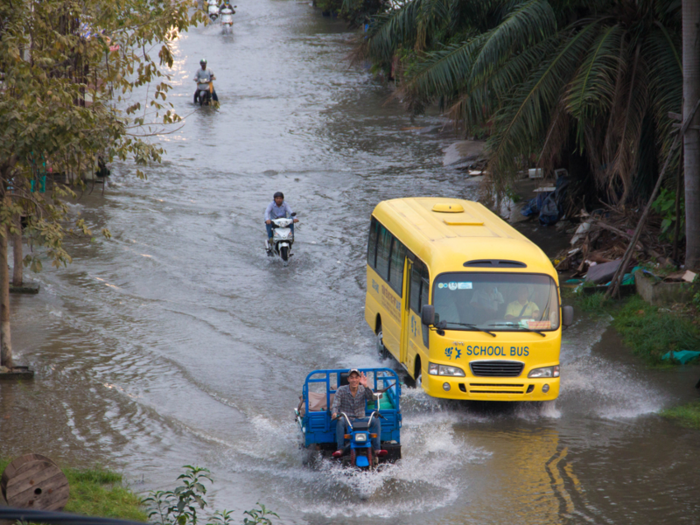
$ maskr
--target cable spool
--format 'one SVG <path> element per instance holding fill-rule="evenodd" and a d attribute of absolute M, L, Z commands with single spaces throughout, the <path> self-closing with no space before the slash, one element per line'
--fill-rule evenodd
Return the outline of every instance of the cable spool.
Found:
<path fill-rule="evenodd" d="M 16 459 L 7 466 L 0 479 L 0 488 L 8 506 L 19 508 L 30 508 L 42 510 L 62 510 L 68 501 L 69 497 L 69 484 L 65 475 L 52 460 L 44 456 L 36 454 L 28 454 Z"/>

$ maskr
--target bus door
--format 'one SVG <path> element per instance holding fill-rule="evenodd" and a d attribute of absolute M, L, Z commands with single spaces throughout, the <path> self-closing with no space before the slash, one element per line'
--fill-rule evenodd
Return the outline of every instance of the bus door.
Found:
<path fill-rule="evenodd" d="M 401 318 L 401 329 L 400 352 L 400 363 L 408 365 L 408 353 L 410 337 L 411 316 L 410 309 L 410 294 L 412 262 L 413 257 L 411 253 L 407 253 L 404 274 L 403 292 Z"/>

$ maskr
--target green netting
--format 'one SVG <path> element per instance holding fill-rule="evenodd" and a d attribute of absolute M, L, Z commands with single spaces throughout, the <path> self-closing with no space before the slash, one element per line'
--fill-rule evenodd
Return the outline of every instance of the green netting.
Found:
<path fill-rule="evenodd" d="M 379 405 L 379 410 L 386 409 L 395 409 L 395 407 L 387 395 L 385 394 L 379 401 L 380 407 Z M 376 409 L 375 403 L 368 403 L 367 408 L 372 410 Z"/>

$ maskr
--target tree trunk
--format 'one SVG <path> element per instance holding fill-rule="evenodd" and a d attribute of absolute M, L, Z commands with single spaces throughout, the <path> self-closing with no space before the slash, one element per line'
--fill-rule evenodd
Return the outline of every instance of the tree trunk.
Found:
<path fill-rule="evenodd" d="M 10 334 L 10 311 L 8 253 L 8 240 L 9 232 L 6 226 L 0 232 L 0 365 L 9 368 L 13 368 L 11 339 Z"/>
<path fill-rule="evenodd" d="M 696 113 L 691 125 L 683 137 L 684 153 L 686 233 L 686 268 L 698 270 L 700 266 L 700 128 L 700 114 Z M 700 98 L 700 2 L 696 0 L 682 0 L 683 62 L 683 119 L 686 120 Z"/>
<path fill-rule="evenodd" d="M 12 284 L 16 287 L 21 287 L 23 284 L 23 246 L 21 217 L 18 216 L 15 221 L 15 228 L 17 229 L 17 233 L 12 236 L 13 244 L 13 259 L 14 263 Z"/>

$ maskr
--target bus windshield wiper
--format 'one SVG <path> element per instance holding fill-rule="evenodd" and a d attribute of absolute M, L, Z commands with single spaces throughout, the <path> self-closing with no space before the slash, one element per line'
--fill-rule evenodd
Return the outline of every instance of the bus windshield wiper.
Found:
<path fill-rule="evenodd" d="M 519 331 L 526 331 L 536 333 L 542 336 L 542 337 L 546 337 L 546 334 L 541 331 L 531 329 L 527 327 L 522 326 L 518 323 L 512 322 L 501 322 L 503 323 L 490 324 L 487 326 L 502 326 L 517 327 Z"/>
<path fill-rule="evenodd" d="M 481 331 L 490 335 L 493 337 L 496 337 L 496 334 L 488 330 L 480 328 L 476 325 L 472 324 L 458 322 L 446 321 L 446 324 L 452 325 L 456 325 L 465 327 L 471 330 Z"/>

